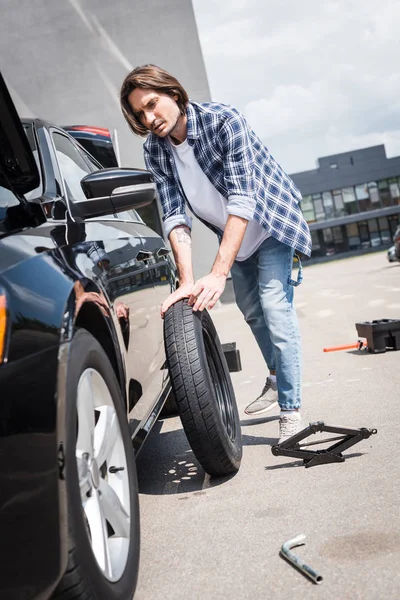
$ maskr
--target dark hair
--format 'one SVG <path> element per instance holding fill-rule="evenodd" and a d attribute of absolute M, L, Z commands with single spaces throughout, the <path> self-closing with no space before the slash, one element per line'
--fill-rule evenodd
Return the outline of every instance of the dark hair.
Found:
<path fill-rule="evenodd" d="M 163 69 L 155 65 L 149 64 L 137 67 L 126 76 L 122 84 L 120 94 L 120 101 L 123 114 L 132 132 L 141 136 L 146 136 L 148 133 L 148 129 L 142 125 L 134 113 L 127 99 L 135 88 L 145 89 L 153 89 L 158 92 L 166 94 L 172 97 L 179 96 L 176 101 L 181 113 L 184 114 L 189 100 L 187 92 L 182 86 L 179 81 Z"/>

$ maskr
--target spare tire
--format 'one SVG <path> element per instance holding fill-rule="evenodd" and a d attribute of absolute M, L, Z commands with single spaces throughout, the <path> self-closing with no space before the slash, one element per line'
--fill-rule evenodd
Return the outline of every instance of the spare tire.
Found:
<path fill-rule="evenodd" d="M 196 458 L 205 471 L 211 475 L 222 476 L 237 472 L 240 466 L 242 454 L 242 441 L 239 416 L 230 375 L 224 354 L 213 322 L 207 311 L 193 311 L 186 299 L 176 303 L 167 310 L 164 320 L 164 335 L 167 363 L 177 407 L 187 438 Z"/>

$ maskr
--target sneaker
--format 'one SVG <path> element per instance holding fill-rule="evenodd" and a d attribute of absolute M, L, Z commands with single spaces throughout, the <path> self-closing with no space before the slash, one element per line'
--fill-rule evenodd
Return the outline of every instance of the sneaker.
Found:
<path fill-rule="evenodd" d="M 279 422 L 279 438 L 278 445 L 302 430 L 303 428 L 301 417 L 299 412 L 295 412 L 281 415 Z"/>
<path fill-rule="evenodd" d="M 260 396 L 246 407 L 244 412 L 249 415 L 256 415 L 261 414 L 270 410 L 278 405 L 278 396 L 276 380 L 274 383 L 268 376 L 266 382 Z"/>

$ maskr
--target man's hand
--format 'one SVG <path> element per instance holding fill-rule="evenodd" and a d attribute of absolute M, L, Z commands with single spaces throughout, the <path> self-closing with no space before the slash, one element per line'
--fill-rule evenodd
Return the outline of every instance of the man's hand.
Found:
<path fill-rule="evenodd" d="M 116 302 L 114 305 L 115 312 L 118 319 L 122 318 L 128 321 L 129 319 L 130 310 L 128 306 L 124 303 L 120 302 Z"/>
<path fill-rule="evenodd" d="M 81 282 L 78 280 L 74 283 L 74 287 L 76 296 L 75 312 L 75 316 L 77 315 L 84 302 L 91 302 L 97 305 L 104 316 L 107 317 L 109 316 L 109 310 L 107 304 L 102 296 L 96 292 L 86 292 Z"/>
<path fill-rule="evenodd" d="M 205 308 L 212 309 L 224 291 L 226 282 L 226 276 L 222 274 L 215 274 L 211 272 L 211 273 L 197 281 L 191 291 L 188 304 L 193 307 L 193 311 L 203 311 Z"/>
<path fill-rule="evenodd" d="M 188 284 L 183 284 L 179 286 L 177 290 L 170 294 L 162 304 L 160 314 L 163 319 L 165 314 L 169 308 L 171 306 L 180 300 L 184 298 L 188 298 L 192 291 L 193 287 L 193 283 L 186 283 Z"/>

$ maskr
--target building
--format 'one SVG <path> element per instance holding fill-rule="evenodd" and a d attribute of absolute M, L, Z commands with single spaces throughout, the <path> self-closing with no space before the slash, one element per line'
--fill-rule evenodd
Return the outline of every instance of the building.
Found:
<path fill-rule="evenodd" d="M 136 66 L 148 63 L 156 64 L 173 73 L 187 90 L 190 96 L 198 101 L 210 101 L 211 97 L 192 4 L 190 0 L 170 0 L 164 3 L 157 0 L 120 0 L 111 3 L 107 0 L 70 0 L 62 2 L 51 2 L 44 0 L 13 2 L 0 0 L 0 67 L 21 117 L 39 117 L 60 125 L 88 125 L 107 128 L 113 133 L 117 133 L 121 166 L 143 167 L 142 139 L 133 136 L 123 118 L 119 104 L 119 89 L 126 74 Z M 211 268 L 218 246 L 215 235 L 197 220 L 193 228 L 193 245 L 195 260 L 195 274 L 202 276 Z M 154 219 L 150 219 L 149 225 L 154 226 Z"/>
<path fill-rule="evenodd" d="M 313 244 L 312 258 L 320 257 L 371 248 L 386 248 L 392 244 L 392 239 L 400 218 L 400 157 L 387 159 L 384 144 L 350 152 L 319 158 L 317 169 L 290 175 L 303 194 L 302 211 L 310 227 Z"/>
<path fill-rule="evenodd" d="M 67 0 L 63 2 L 51 2 L 44 0 L 13 2 L 0 0 L 0 68 L 22 117 L 39 117 L 59 124 L 85 124 L 117 130 L 121 156 L 123 166 L 143 165 L 142 141 L 131 134 L 122 116 L 119 104 L 119 90 L 125 75 L 137 65 L 152 63 L 159 65 L 175 74 L 193 98 L 203 101 L 211 100 L 192 4 L 186 0 L 173 0 L 163 3 L 158 0 L 121 0 L 111 3 L 106 0 Z"/>

